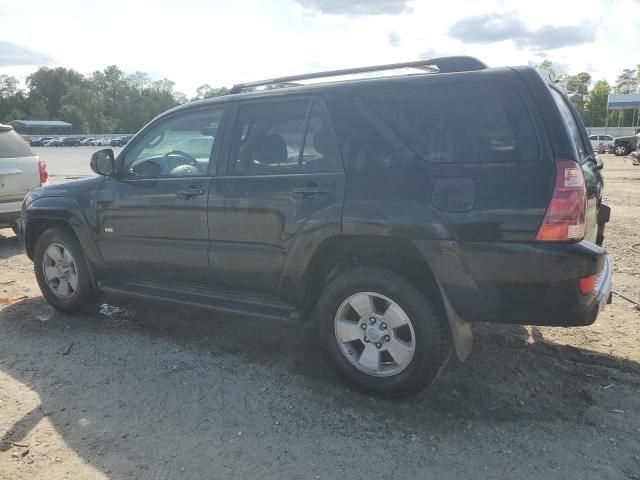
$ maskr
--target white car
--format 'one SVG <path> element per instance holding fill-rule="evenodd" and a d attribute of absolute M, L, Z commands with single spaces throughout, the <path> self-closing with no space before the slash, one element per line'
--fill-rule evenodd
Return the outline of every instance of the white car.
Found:
<path fill-rule="evenodd" d="M 48 177 L 45 162 L 35 155 L 22 137 L 17 134 L 11 126 L 0 124 L 0 228 L 13 227 L 13 222 L 19 217 L 24 196 L 31 190 L 47 183 Z"/>
<path fill-rule="evenodd" d="M 111 138 L 96 138 L 95 140 L 91 142 L 91 145 L 94 146 L 110 146 Z"/>
<path fill-rule="evenodd" d="M 613 145 L 614 137 L 607 135 L 590 135 L 589 139 L 594 151 L 598 153 L 604 153 Z"/>

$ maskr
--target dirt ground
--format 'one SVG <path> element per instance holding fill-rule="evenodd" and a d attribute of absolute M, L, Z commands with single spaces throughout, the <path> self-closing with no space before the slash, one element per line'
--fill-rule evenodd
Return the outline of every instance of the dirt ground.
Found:
<path fill-rule="evenodd" d="M 617 295 L 593 326 L 568 329 L 487 325 L 477 328 L 473 354 L 465 364 L 452 364 L 428 392 L 404 401 L 386 401 L 355 393 L 344 386 L 319 357 L 310 328 L 280 326 L 249 319 L 147 305 L 129 305 L 124 311 L 111 307 L 93 315 L 72 318 L 55 312 L 43 301 L 33 276 L 31 262 L 21 253 L 11 230 L 0 230 L 0 298 L 27 297 L 0 308 L 0 479 L 289 479 L 386 478 L 403 479 L 528 478 L 551 479 L 640 479 L 640 311 Z M 614 290 L 638 302 L 640 294 L 640 167 L 632 167 L 630 158 L 605 157 L 606 201 L 613 209 L 605 243 L 614 262 Z"/>

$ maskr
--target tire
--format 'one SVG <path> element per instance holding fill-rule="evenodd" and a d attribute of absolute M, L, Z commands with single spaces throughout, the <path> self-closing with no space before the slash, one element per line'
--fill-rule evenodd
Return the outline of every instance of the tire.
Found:
<path fill-rule="evenodd" d="M 55 309 L 68 314 L 78 313 L 96 305 L 98 296 L 92 285 L 90 276 L 81 246 L 75 236 L 67 230 L 62 228 L 50 228 L 42 233 L 37 240 L 34 251 L 34 268 L 37 281 L 43 296 Z M 62 264 L 57 266 L 55 261 L 50 252 L 57 252 L 58 257 Z M 56 280 L 51 278 L 54 271 L 56 275 L 66 276 L 65 280 L 58 278 L 56 290 Z M 65 282 L 69 287 L 62 288 Z M 45 264 L 49 269 L 45 271 Z"/>
<path fill-rule="evenodd" d="M 341 274 L 327 285 L 321 295 L 318 306 L 318 333 L 329 362 L 354 386 L 372 394 L 384 397 L 403 397 L 415 394 L 430 385 L 445 367 L 452 350 L 450 334 L 446 320 L 439 318 L 431 303 L 420 290 L 403 277 L 391 271 L 374 267 L 358 267 Z M 367 308 L 361 305 L 373 305 L 374 313 L 367 319 Z M 357 336 L 360 329 L 363 336 L 351 342 L 341 341 Z M 397 328 L 386 324 L 384 320 L 390 320 L 402 326 Z M 364 302 L 362 294 L 374 299 L 372 304 Z M 356 303 L 364 315 L 357 313 L 352 304 Z M 378 366 L 376 370 L 375 352 L 377 352 Z M 411 344 L 413 353 L 407 353 Z"/>
<path fill-rule="evenodd" d="M 620 145 L 615 145 L 613 149 L 616 156 L 623 156 L 628 155 L 630 151 L 630 147 L 628 145 L 624 144 L 618 144 Z"/>

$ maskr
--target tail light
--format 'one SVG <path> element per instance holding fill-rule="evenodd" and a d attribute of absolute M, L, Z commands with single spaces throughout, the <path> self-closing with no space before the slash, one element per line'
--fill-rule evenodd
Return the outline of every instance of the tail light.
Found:
<path fill-rule="evenodd" d="M 579 289 L 582 294 L 588 294 L 592 293 L 595 289 L 598 281 L 599 274 L 595 274 L 590 276 L 581 278 L 579 280 Z"/>
<path fill-rule="evenodd" d="M 48 174 L 46 164 L 44 160 L 40 159 L 38 161 L 39 170 L 40 182 L 41 186 L 46 184 L 48 181 Z"/>
<path fill-rule="evenodd" d="M 585 227 L 586 193 L 584 178 L 580 166 L 574 160 L 561 160 L 557 162 L 556 173 L 556 179 L 553 194 L 542 224 L 536 236 L 536 240 L 552 242 L 561 241 L 581 241 L 584 237 Z"/>

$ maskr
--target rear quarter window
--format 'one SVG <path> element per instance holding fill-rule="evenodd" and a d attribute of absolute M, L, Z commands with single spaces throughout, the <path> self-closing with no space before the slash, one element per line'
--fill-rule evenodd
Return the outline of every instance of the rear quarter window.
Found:
<path fill-rule="evenodd" d="M 30 148 L 22 138 L 13 130 L 0 131 L 0 158 L 4 158 L 25 157 L 34 155 Z"/>
<path fill-rule="evenodd" d="M 579 162 L 583 160 L 589 155 L 589 151 L 586 146 L 579 127 L 575 118 L 567 102 L 561 93 L 554 88 L 550 88 L 552 96 L 560 112 L 566 127 L 569 132 L 577 153 Z"/>
<path fill-rule="evenodd" d="M 534 161 L 539 158 L 539 147 L 536 134 L 530 117 L 518 93 L 509 85 L 496 82 L 476 82 L 472 83 L 435 84 L 370 91 L 360 96 L 364 102 L 415 152 L 426 161 L 438 163 L 507 162 L 521 162 Z"/>

